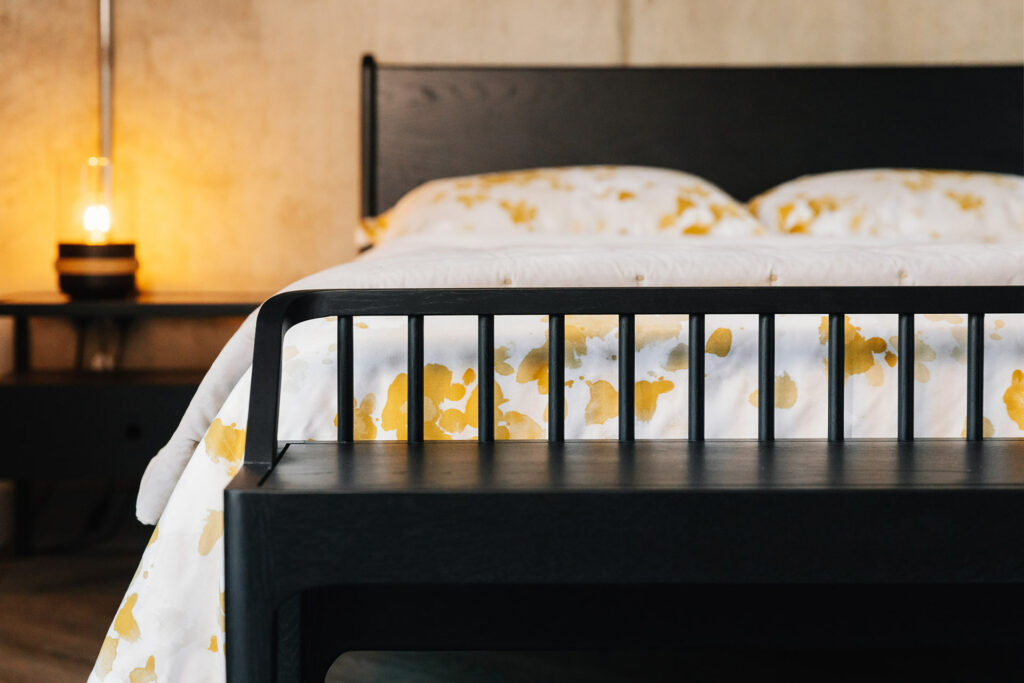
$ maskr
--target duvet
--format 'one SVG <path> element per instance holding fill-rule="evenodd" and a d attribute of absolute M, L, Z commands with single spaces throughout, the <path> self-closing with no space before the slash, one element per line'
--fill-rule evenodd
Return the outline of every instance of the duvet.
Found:
<path fill-rule="evenodd" d="M 619 286 L 1024 285 L 1024 244 L 806 240 L 770 236 L 745 241 L 598 238 L 594 236 L 450 237 L 412 235 L 386 243 L 354 262 L 329 269 L 293 284 L 288 289 L 318 288 Z M 223 349 L 171 441 L 151 463 L 140 491 L 137 514 L 145 523 L 159 521 L 105 640 L 89 681 L 213 682 L 224 681 L 223 489 L 241 465 L 244 450 L 254 316 Z M 548 374 L 546 320 L 538 315 L 496 319 L 495 381 L 496 437 L 516 439 L 545 438 Z M 757 316 L 707 316 L 705 349 L 707 438 L 755 438 L 757 421 Z M 568 316 L 566 322 L 566 438 L 615 438 L 617 431 L 617 322 L 614 316 Z M 686 316 L 638 316 L 636 326 L 636 438 L 686 437 L 688 354 Z M 424 435 L 429 439 L 468 439 L 476 434 L 476 323 L 471 317 L 426 318 Z M 285 339 L 280 434 L 286 440 L 336 438 L 336 323 L 326 319 L 306 322 L 292 329 Z M 404 439 L 406 421 L 405 318 L 357 318 L 355 336 L 355 424 L 356 439 Z M 850 316 L 846 322 L 846 434 L 851 437 L 892 437 L 896 430 L 897 320 L 894 316 Z M 824 437 L 826 429 L 826 322 L 823 316 L 778 316 L 776 326 L 776 433 L 779 438 Z M 965 423 L 966 315 L 917 315 L 915 365 L 917 434 L 958 438 Z M 1024 438 L 1024 317 L 995 314 L 986 316 L 985 436 Z"/>

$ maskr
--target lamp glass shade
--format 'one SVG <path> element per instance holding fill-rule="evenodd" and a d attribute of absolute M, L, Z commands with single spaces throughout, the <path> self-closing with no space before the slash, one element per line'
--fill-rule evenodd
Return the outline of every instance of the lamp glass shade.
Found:
<path fill-rule="evenodd" d="M 125 205 L 123 193 L 115 191 L 115 168 L 109 159 L 102 157 L 88 157 L 85 161 L 75 164 L 70 164 L 59 172 L 57 204 L 57 241 L 61 243 L 91 244 L 124 243 L 133 241 L 131 207 Z M 119 189 L 123 182 L 123 169 L 118 166 L 116 177 Z"/>
<path fill-rule="evenodd" d="M 136 274 L 138 263 L 130 228 L 132 222 L 129 209 L 114 193 L 114 167 L 108 158 L 90 156 L 83 164 L 59 173 L 58 202 L 57 256 L 56 267 L 60 289 L 74 298 L 113 298 L 136 294 Z"/>

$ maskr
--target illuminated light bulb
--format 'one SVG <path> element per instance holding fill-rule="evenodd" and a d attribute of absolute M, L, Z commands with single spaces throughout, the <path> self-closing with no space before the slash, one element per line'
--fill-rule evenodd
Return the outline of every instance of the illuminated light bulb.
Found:
<path fill-rule="evenodd" d="M 87 206 L 83 214 L 83 225 L 89 236 L 89 244 L 102 244 L 106 242 L 108 233 L 111 225 L 111 215 L 109 209 L 105 205 L 99 204 Z"/>

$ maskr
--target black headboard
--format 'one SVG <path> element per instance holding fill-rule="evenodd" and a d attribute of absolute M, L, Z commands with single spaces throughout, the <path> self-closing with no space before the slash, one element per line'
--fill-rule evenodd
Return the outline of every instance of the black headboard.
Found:
<path fill-rule="evenodd" d="M 906 167 L 1024 173 L 1024 66 L 910 67 L 618 68 L 535 68 L 421 67 L 378 65 L 368 56 L 363 63 L 363 214 L 372 215 L 393 205 L 405 192 L 430 179 L 499 170 L 579 164 L 633 164 L 676 168 L 704 177 L 742 200 L 781 182 L 803 174 L 864 167 Z"/>

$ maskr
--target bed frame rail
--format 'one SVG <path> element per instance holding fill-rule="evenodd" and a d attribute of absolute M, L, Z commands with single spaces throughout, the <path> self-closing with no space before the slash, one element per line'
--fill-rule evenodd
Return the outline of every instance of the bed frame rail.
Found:
<path fill-rule="evenodd" d="M 708 314 L 755 314 L 759 316 L 759 441 L 774 440 L 775 314 L 828 314 L 828 440 L 843 441 L 845 318 L 847 314 L 898 314 L 898 440 L 911 441 L 914 437 L 914 315 L 924 313 L 967 313 L 968 323 L 966 440 L 982 440 L 984 333 L 985 313 L 1024 314 L 1024 286 L 936 287 L 821 287 L 598 288 L 310 290 L 282 293 L 265 302 L 258 315 L 245 458 L 246 465 L 271 469 L 279 452 L 277 433 L 284 334 L 291 326 L 310 319 L 338 316 L 338 442 L 353 442 L 353 411 L 340 408 L 353 405 L 353 316 L 408 316 L 408 441 L 423 441 L 423 371 L 424 315 L 474 315 L 478 317 L 479 441 L 494 440 L 494 315 L 549 315 L 549 398 L 548 442 L 564 440 L 564 327 L 566 314 L 617 314 L 619 318 L 619 441 L 634 440 L 635 316 L 649 314 L 689 314 L 689 441 L 704 440 L 704 316 Z"/>

